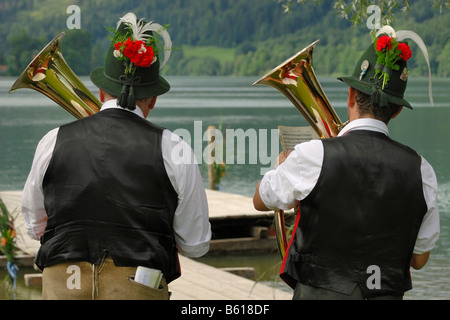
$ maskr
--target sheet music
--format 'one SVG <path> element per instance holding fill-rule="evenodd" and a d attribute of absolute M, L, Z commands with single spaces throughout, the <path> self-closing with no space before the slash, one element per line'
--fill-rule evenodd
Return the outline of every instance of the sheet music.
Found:
<path fill-rule="evenodd" d="M 282 147 L 283 151 L 293 150 L 296 145 L 303 142 L 309 141 L 313 139 L 319 139 L 319 137 L 312 127 L 308 126 L 304 127 L 298 127 L 278 126 L 280 140 Z"/>

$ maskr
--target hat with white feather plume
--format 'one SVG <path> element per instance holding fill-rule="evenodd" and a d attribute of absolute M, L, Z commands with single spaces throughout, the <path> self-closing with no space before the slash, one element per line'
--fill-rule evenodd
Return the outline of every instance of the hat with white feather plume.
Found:
<path fill-rule="evenodd" d="M 352 87 L 370 96 L 372 105 L 376 107 L 385 107 L 389 105 L 394 105 L 403 106 L 412 109 L 412 106 L 404 98 L 408 78 L 407 61 L 411 56 L 411 51 L 407 43 L 402 41 L 409 39 L 414 41 L 421 50 L 428 65 L 429 73 L 429 90 L 430 104 L 433 105 L 431 75 L 428 52 L 423 40 L 415 32 L 408 30 L 401 30 L 396 32 L 391 26 L 384 26 L 375 35 L 374 41 L 362 55 L 357 63 L 352 76 L 337 78 Z"/>
<path fill-rule="evenodd" d="M 91 80 L 97 87 L 114 96 L 118 97 L 118 105 L 124 108 L 134 110 L 136 106 L 136 100 L 162 95 L 170 90 L 170 85 L 160 74 L 160 69 L 166 64 L 170 57 L 172 43 L 169 35 L 165 28 L 159 24 L 151 22 L 147 22 L 142 19 L 137 20 L 136 15 L 131 12 L 119 19 L 116 29 L 112 33 L 112 37 L 111 46 L 106 55 L 104 67 L 97 68 L 92 71 L 90 76 Z M 160 52 L 158 44 L 158 39 L 154 35 L 155 32 L 164 40 L 164 60 L 160 65 Z"/>

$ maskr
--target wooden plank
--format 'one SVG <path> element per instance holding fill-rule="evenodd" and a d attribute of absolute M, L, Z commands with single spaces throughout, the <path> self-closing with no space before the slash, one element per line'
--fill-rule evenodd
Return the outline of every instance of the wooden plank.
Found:
<path fill-rule="evenodd" d="M 180 260 L 182 276 L 178 279 L 169 284 L 169 289 L 172 293 L 171 299 L 176 300 L 181 300 L 190 297 L 189 299 L 210 300 L 288 300 L 292 299 L 292 293 L 273 288 L 265 285 L 215 268 L 195 261 L 182 256 L 180 256 Z"/>
<path fill-rule="evenodd" d="M 35 257 L 33 255 L 23 254 L 17 254 L 15 257 L 16 263 L 20 268 L 20 266 L 33 267 L 34 265 L 34 261 Z M 6 258 L 5 256 L 0 256 L 0 267 L 5 267 L 7 263 Z"/>
<path fill-rule="evenodd" d="M 32 274 L 25 274 L 24 277 L 24 281 L 26 286 L 29 287 L 33 287 L 42 286 L 42 273 L 34 273 Z"/>
<path fill-rule="evenodd" d="M 215 255 L 234 252 L 235 253 L 241 253 L 248 252 L 249 254 L 256 253 L 273 253 L 278 251 L 277 246 L 275 238 L 260 239 L 250 237 L 246 238 L 236 238 L 222 239 L 212 240 L 210 244 L 210 248 L 209 255 Z"/>
<path fill-rule="evenodd" d="M 255 269 L 252 267 L 229 267 L 225 268 L 218 268 L 221 270 L 249 279 L 254 279 L 255 277 Z"/>
<path fill-rule="evenodd" d="M 273 216 L 273 212 L 265 212 L 257 211 L 254 207 L 252 198 L 240 195 L 227 193 L 222 192 L 208 189 L 206 192 L 208 202 L 209 210 L 209 214 L 210 220 L 218 219 L 231 218 L 254 217 L 268 217 Z"/>

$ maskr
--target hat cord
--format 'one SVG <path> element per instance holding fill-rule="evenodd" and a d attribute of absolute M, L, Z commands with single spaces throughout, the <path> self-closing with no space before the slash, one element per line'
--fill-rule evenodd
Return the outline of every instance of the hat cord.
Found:
<path fill-rule="evenodd" d="M 135 110 L 136 106 L 136 100 L 135 95 L 134 86 L 140 83 L 142 79 L 138 76 L 136 77 L 131 74 L 124 74 L 119 77 L 122 87 L 121 93 L 116 103 L 123 108 L 131 110 Z"/>
<path fill-rule="evenodd" d="M 371 102 L 372 106 L 377 107 L 387 107 L 389 106 L 389 102 L 388 97 L 384 91 L 383 90 L 381 86 L 382 81 L 379 80 L 381 79 L 377 79 L 373 76 L 370 80 L 372 91 L 371 98 Z"/>

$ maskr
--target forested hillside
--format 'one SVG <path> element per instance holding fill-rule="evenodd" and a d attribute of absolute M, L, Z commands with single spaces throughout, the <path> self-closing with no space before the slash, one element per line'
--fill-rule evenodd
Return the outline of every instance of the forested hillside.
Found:
<path fill-rule="evenodd" d="M 164 70 L 165 75 L 261 75 L 315 40 L 320 39 L 314 54 L 314 62 L 317 73 L 326 75 L 347 74 L 353 72 L 354 62 L 370 43 L 369 31 L 365 25 L 354 27 L 347 21 L 338 17 L 331 0 L 324 0 L 316 4 L 297 5 L 287 15 L 277 0 L 163 0 L 153 1 L 129 0 L 125 1 L 111 0 L 0 0 L 0 38 L 1 42 L 0 65 L 7 65 L 8 70 L 1 75 L 16 75 L 21 72 L 31 59 L 45 44 L 62 31 L 66 31 L 62 52 L 71 67 L 80 75 L 87 75 L 93 67 L 102 65 L 108 45 L 106 26 L 113 27 L 119 17 L 130 11 L 135 12 L 137 16 L 163 24 L 168 24 L 174 45 L 172 59 Z M 441 12 L 431 7 L 432 0 L 411 0 L 410 12 L 396 14 L 393 26 L 396 30 L 406 29 L 413 30 L 421 36 L 429 50 L 433 75 L 450 76 L 449 10 Z M 413 44 L 415 53 L 410 61 L 410 72 L 416 75 L 426 75 L 427 67 L 421 54 Z M 77 5 L 81 10 L 81 29 L 68 30 L 66 23 L 71 14 L 66 12 L 68 5 Z"/>

